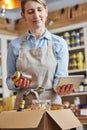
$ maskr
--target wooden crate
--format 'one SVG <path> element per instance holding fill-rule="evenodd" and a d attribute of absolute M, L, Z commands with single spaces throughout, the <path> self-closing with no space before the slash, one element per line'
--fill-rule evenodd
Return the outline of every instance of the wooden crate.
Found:
<path fill-rule="evenodd" d="M 22 20 L 24 19 L 20 19 L 13 21 L 10 19 L 0 18 L 0 33 L 3 34 L 11 34 L 18 35 L 22 34 L 26 32 L 28 28 L 24 21 Z"/>
<path fill-rule="evenodd" d="M 71 18 L 74 19 L 80 18 L 87 17 L 87 2 L 82 4 L 78 4 L 76 5 L 71 7 Z"/>
<path fill-rule="evenodd" d="M 0 18 L 0 30 L 6 30 L 11 31 L 9 30 L 14 30 L 14 26 L 13 25 L 12 20 L 3 18 Z"/>
<path fill-rule="evenodd" d="M 65 19 L 67 21 L 70 17 L 70 8 L 62 8 L 64 9 L 57 10 L 50 12 L 49 11 L 47 22 L 47 27 L 48 29 L 52 29 L 58 27 L 58 24 L 62 22 L 65 22 Z"/>
<path fill-rule="evenodd" d="M 15 28 L 15 30 L 18 30 L 20 32 L 25 32 L 28 28 L 28 27 L 24 20 L 22 19 L 18 19 L 20 20 L 16 21 Z"/>

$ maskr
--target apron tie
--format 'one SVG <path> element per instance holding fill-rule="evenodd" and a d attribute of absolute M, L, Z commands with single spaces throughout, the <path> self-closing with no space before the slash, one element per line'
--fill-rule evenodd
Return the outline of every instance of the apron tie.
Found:
<path fill-rule="evenodd" d="M 37 100 L 39 100 L 39 96 L 42 92 L 47 91 L 52 91 L 52 89 L 45 89 L 41 87 L 40 87 L 36 89 L 29 89 L 24 92 L 23 97 L 24 99 L 24 97 L 30 95 L 28 94 L 33 93 L 35 96 Z"/>
<path fill-rule="evenodd" d="M 39 95 L 37 91 L 33 89 L 28 89 L 28 90 L 24 92 L 23 97 L 23 99 L 31 93 L 33 93 L 38 101 L 39 99 Z"/>

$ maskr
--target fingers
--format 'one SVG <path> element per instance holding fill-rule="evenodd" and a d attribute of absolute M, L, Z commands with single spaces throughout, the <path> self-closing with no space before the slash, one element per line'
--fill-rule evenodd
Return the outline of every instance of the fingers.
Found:
<path fill-rule="evenodd" d="M 57 92 L 58 94 L 63 95 L 65 90 L 65 85 L 61 86 L 58 86 L 57 88 Z"/>
<path fill-rule="evenodd" d="M 19 80 L 14 84 L 17 86 L 21 88 L 28 88 L 30 84 L 30 80 L 26 78 L 20 78 L 20 80 Z"/>
<path fill-rule="evenodd" d="M 71 84 L 66 84 L 68 85 L 57 86 L 57 92 L 59 95 L 63 95 L 70 94 L 72 91 L 73 93 L 73 85 Z"/>

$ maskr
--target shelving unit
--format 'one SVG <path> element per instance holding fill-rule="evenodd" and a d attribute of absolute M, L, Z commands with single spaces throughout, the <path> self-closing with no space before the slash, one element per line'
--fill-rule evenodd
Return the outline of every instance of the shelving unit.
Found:
<path fill-rule="evenodd" d="M 6 35 L 1 35 L 0 33 L 0 101 L 2 101 L 3 97 L 8 97 L 10 95 L 11 91 L 9 91 L 6 84 L 7 70 L 7 65 L 6 61 L 7 57 L 7 52 L 8 48 L 7 50 L 9 42 L 13 39 L 17 37 L 16 36 Z"/>
<path fill-rule="evenodd" d="M 62 95 L 62 97 L 61 97 L 63 102 L 68 101 L 71 103 L 69 104 L 74 104 L 74 101 L 76 97 L 79 97 L 80 99 L 80 103 L 83 104 L 87 104 L 87 92 L 76 92 L 78 93 L 73 93 L 66 95 Z M 86 130 L 87 128 L 87 116 L 77 116 L 77 118 L 81 121 L 82 125 L 82 127 L 75 129 L 78 130 Z"/>
<path fill-rule="evenodd" d="M 76 66 L 74 66 L 72 70 L 72 68 L 69 68 L 69 75 L 83 75 L 87 76 L 87 22 L 83 22 L 85 23 L 77 23 L 79 24 L 75 23 L 77 24 L 68 25 L 64 27 L 61 27 L 50 30 L 52 33 L 62 36 L 66 41 L 68 45 L 69 49 L 68 48 L 69 52 L 69 65 L 71 61 L 70 60 L 70 56 L 76 56 L 75 58 L 77 58 L 77 54 L 77 53 L 81 52 L 83 57 L 83 62 L 82 60 L 83 66 L 81 66 L 81 63 L 80 65 L 81 67 L 77 67 L 77 61 L 79 60 L 75 59 Z M 73 93 L 66 95 L 61 96 L 63 102 L 67 101 L 71 103 L 69 104 L 73 104 L 76 97 L 79 97 L 80 99 L 81 104 L 87 104 L 87 92 L 79 92 L 77 93 Z M 77 39 L 79 42 L 79 44 L 75 45 L 76 43 L 72 45 L 74 46 L 70 46 L 71 43 L 69 43 L 71 39 L 69 39 L 70 37 L 68 39 L 64 37 L 64 33 L 68 32 L 68 34 L 72 34 L 73 31 L 75 34 L 76 35 L 75 31 L 76 32 L 81 32 L 78 30 L 82 29 L 83 31 L 83 35 L 81 40 L 81 37 L 78 38 L 80 38 L 79 40 Z M 87 128 L 87 122 L 86 124 L 83 122 L 82 121 L 83 127 L 76 129 L 77 130 L 86 130 Z M 83 43 L 83 44 L 80 43 L 82 39 Z M 72 42 L 73 44 L 73 41 Z"/>
<path fill-rule="evenodd" d="M 84 63 L 83 67 L 77 68 L 77 66 L 73 67 L 73 69 L 69 69 L 69 75 L 86 75 L 87 77 L 87 22 L 83 22 L 85 23 L 81 23 L 70 25 L 63 27 L 58 28 L 50 30 L 52 33 L 62 36 L 66 41 L 68 45 L 69 49 L 69 56 L 76 56 L 75 58 L 77 58 L 77 54 L 77 53 L 81 52 L 84 60 L 82 61 L 84 62 L 83 65 Z M 68 102 L 73 103 L 75 97 L 79 97 L 81 101 L 81 103 L 86 103 L 87 105 L 87 92 L 81 92 L 77 93 L 73 93 L 68 95 L 63 95 L 62 98 L 63 101 L 70 101 Z M 81 29 L 81 31 L 83 31 L 82 37 L 81 38 L 79 34 L 79 43 L 78 45 L 74 45 L 78 43 L 74 43 L 75 41 L 72 41 L 73 45 L 69 45 L 71 44 L 69 40 L 75 40 L 77 39 L 73 39 L 70 37 L 64 37 L 64 34 L 68 35 L 66 36 L 71 36 L 72 32 L 73 33 L 75 37 L 77 32 L 78 33 L 81 34 L 79 33 Z M 75 59 L 75 62 L 77 62 L 77 59 Z M 82 40 L 82 45 L 81 43 Z M 69 58 L 70 60 L 70 57 Z"/>
<path fill-rule="evenodd" d="M 57 35 L 59 35 L 65 39 L 68 45 L 69 49 L 69 71 L 69 75 L 76 75 L 81 74 L 86 75 L 87 71 L 87 22 L 83 22 L 85 23 L 80 23 L 67 26 L 54 29 L 50 30 L 53 33 Z M 78 59 L 75 59 L 73 58 L 77 58 L 78 53 L 81 53 L 83 57 L 83 61 L 80 63 L 78 63 Z M 74 57 L 71 59 L 74 59 L 73 62 L 74 63 L 70 63 L 70 62 L 71 57 Z M 75 43 L 75 41 L 74 40 L 78 40 L 79 42 L 80 43 Z M 77 39 L 76 38 L 76 34 L 79 34 L 79 39 L 77 36 Z M 75 39 L 73 39 L 74 37 Z M 72 65 L 70 64 L 74 64 Z M 67 36 L 64 36 L 65 35 Z"/>
<path fill-rule="evenodd" d="M 84 95 L 85 96 L 86 95 L 87 97 L 87 92 L 75 92 L 77 93 L 73 93 L 66 95 L 62 95 L 62 97 L 66 97 L 65 96 L 67 97 L 74 96 L 79 96 Z"/>
<path fill-rule="evenodd" d="M 65 101 L 69 101 L 72 105 L 74 102 L 75 97 L 79 97 L 81 101 L 81 104 L 87 104 L 87 92 L 76 92 L 78 93 L 73 93 L 66 95 L 62 95 L 62 98 L 63 102 Z"/>

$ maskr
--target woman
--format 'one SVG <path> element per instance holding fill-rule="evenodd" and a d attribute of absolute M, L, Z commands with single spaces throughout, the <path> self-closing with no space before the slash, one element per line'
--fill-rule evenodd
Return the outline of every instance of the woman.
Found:
<path fill-rule="evenodd" d="M 28 98 L 26 98 L 26 106 L 29 106 L 34 98 L 36 98 L 37 92 L 39 96 L 39 99 L 51 99 L 52 104 L 53 103 L 59 104 L 61 103 L 61 99 L 59 95 L 70 93 L 72 90 L 72 86 L 70 85 L 57 86 L 58 81 L 60 77 L 69 75 L 68 74 L 68 49 L 65 40 L 60 37 L 53 34 L 52 34 L 47 30 L 45 25 L 48 14 L 48 10 L 47 5 L 45 0 L 21 0 L 21 15 L 25 22 L 28 26 L 28 30 L 26 34 L 10 42 L 12 43 L 9 46 L 7 60 L 7 73 L 8 71 L 7 82 L 8 88 L 11 90 L 15 90 L 19 93 L 18 94 L 16 102 L 16 109 L 18 106 L 18 102 L 23 98 L 23 94 L 28 91 Z M 14 74 L 17 71 L 19 71 L 29 75 L 33 78 L 30 84 L 30 80 L 27 78 L 22 77 L 21 79 L 16 82 L 14 82 L 15 77 Z"/>

